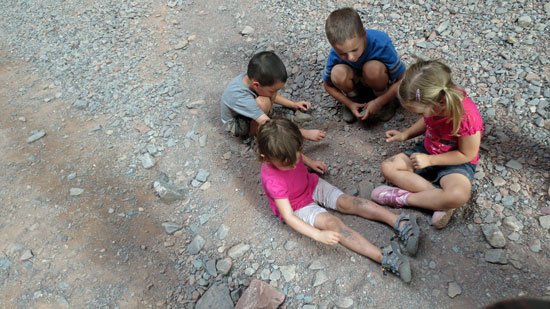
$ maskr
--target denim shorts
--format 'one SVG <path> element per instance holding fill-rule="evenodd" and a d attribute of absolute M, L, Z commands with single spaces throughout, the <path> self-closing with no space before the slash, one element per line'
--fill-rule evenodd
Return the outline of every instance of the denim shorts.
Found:
<path fill-rule="evenodd" d="M 430 166 L 422 169 L 416 170 L 416 173 L 429 181 L 436 186 L 440 186 L 439 181 L 440 183 L 441 178 L 447 175 L 456 173 L 461 174 L 465 176 L 472 182 L 475 173 L 476 165 L 468 162 L 463 164 L 457 165 L 435 166 Z M 407 150 L 404 152 L 408 157 L 414 153 L 420 153 L 429 154 L 424 147 L 423 142 L 422 142 L 415 145 L 413 149 Z"/>

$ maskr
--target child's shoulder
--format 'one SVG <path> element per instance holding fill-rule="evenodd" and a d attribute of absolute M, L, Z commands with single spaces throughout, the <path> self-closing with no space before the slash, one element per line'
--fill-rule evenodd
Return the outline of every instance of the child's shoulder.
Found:
<path fill-rule="evenodd" d="M 381 30 L 373 29 L 365 29 L 367 36 L 367 40 L 370 40 L 374 42 L 384 42 L 390 41 L 390 39 L 389 35 L 385 32 Z"/>

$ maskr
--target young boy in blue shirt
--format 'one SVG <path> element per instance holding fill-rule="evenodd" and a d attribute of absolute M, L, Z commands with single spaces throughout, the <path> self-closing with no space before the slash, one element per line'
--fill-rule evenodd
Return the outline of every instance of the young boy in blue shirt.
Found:
<path fill-rule="evenodd" d="M 383 121 L 389 120 L 395 112 L 395 102 L 398 84 L 406 69 L 405 65 L 400 59 L 389 37 L 385 32 L 364 28 L 359 14 L 353 8 L 342 8 L 332 12 L 326 20 L 325 31 L 332 48 L 329 54 L 323 74 L 324 88 L 331 96 L 344 105 L 344 120 L 349 123 L 359 119 L 363 121 L 368 118 L 377 118 Z M 365 99 L 370 89 L 372 93 L 366 101 Z"/>
<path fill-rule="evenodd" d="M 249 62 L 246 74 L 242 73 L 229 82 L 221 98 L 221 119 L 225 130 L 236 136 L 255 136 L 258 127 L 270 119 L 273 104 L 278 104 L 289 109 L 306 111 L 311 107 L 311 103 L 304 101 L 292 101 L 278 94 L 285 84 L 287 79 L 287 71 L 282 61 L 274 52 L 264 51 L 254 55 Z M 319 141 L 324 138 L 326 133 L 320 130 L 299 129 L 306 140 Z"/>

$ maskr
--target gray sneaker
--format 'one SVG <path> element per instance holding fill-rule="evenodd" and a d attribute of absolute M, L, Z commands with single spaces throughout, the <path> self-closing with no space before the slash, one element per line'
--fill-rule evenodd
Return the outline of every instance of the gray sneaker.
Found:
<path fill-rule="evenodd" d="M 405 283 L 409 283 L 411 280 L 411 273 L 410 264 L 407 257 L 401 254 L 399 249 L 399 245 L 393 239 L 390 241 L 390 245 L 382 249 L 382 253 L 383 253 L 381 266 L 384 276 L 388 270 L 401 278 Z"/>
<path fill-rule="evenodd" d="M 355 116 L 347 106 L 343 105 L 343 111 L 342 109 L 343 115 L 343 120 L 347 123 L 354 123 L 357 119 Z"/>
<path fill-rule="evenodd" d="M 418 245 L 420 236 L 420 232 L 419 227 L 416 220 L 416 216 L 413 214 L 406 215 L 404 214 L 400 214 L 397 219 L 394 226 L 394 230 L 404 248 L 406 253 L 412 256 L 416 255 L 418 249 Z M 404 221 L 402 226 L 400 227 L 402 221 Z"/>

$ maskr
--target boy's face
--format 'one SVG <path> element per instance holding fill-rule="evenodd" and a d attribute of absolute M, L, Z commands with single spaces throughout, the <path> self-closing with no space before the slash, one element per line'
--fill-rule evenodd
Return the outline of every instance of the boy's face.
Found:
<path fill-rule="evenodd" d="M 351 62 L 356 62 L 363 53 L 365 49 L 366 43 L 366 39 L 363 35 L 362 37 L 356 37 L 347 40 L 340 44 L 335 44 L 333 47 L 336 52 L 343 60 Z"/>
<path fill-rule="evenodd" d="M 258 81 L 254 80 L 253 79 L 251 86 L 252 90 L 259 96 L 269 97 L 273 101 L 277 94 L 279 90 L 283 88 L 285 84 L 284 82 L 279 81 L 272 85 L 268 86 L 262 86 Z"/>

